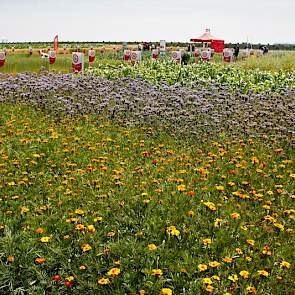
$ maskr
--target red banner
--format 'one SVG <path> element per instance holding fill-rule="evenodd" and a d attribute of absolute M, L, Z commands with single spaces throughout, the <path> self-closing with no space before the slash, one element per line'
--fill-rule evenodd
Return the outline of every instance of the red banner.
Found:
<path fill-rule="evenodd" d="M 54 51 L 56 51 L 57 53 L 58 49 L 58 35 L 56 35 L 54 39 Z"/>

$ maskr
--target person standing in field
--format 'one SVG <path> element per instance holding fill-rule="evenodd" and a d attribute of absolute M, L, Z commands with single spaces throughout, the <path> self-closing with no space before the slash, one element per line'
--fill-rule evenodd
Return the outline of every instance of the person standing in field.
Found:
<path fill-rule="evenodd" d="M 234 48 L 234 53 L 235 61 L 237 61 L 239 53 L 240 47 L 239 49 L 239 44 L 236 44 Z"/>

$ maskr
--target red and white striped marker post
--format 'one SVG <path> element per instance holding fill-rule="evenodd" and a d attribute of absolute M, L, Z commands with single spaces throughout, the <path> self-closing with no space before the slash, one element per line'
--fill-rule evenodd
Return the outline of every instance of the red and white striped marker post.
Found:
<path fill-rule="evenodd" d="M 123 59 L 125 61 L 129 61 L 131 58 L 131 51 L 129 50 L 124 50 Z"/>
<path fill-rule="evenodd" d="M 157 60 L 159 57 L 159 50 L 158 49 L 154 49 L 153 51 L 152 49 L 152 60 Z"/>
<path fill-rule="evenodd" d="M 130 58 L 133 63 L 139 63 L 141 60 L 141 51 L 132 51 L 130 55 Z"/>
<path fill-rule="evenodd" d="M 74 73 L 76 73 L 83 72 L 84 68 L 84 57 L 83 53 L 79 52 L 76 52 L 72 53 L 72 66 Z"/>
<path fill-rule="evenodd" d="M 181 61 L 181 52 L 179 51 L 172 51 L 171 56 L 172 60 L 173 60 L 180 63 Z"/>
<path fill-rule="evenodd" d="M 210 53 L 207 49 L 206 51 L 202 51 L 201 53 L 201 57 L 204 62 L 208 62 L 210 59 Z"/>
<path fill-rule="evenodd" d="M 54 64 L 56 60 L 56 51 L 52 51 L 52 50 L 48 52 L 49 63 L 52 64 Z"/>
<path fill-rule="evenodd" d="M 88 52 L 88 55 L 89 63 L 93 63 L 95 60 L 95 51 L 92 47 Z"/>
<path fill-rule="evenodd" d="M 0 67 L 4 66 L 6 57 L 5 52 L 0 52 Z"/>
<path fill-rule="evenodd" d="M 232 58 L 232 51 L 224 50 L 223 52 L 223 56 L 224 62 L 231 62 Z"/>

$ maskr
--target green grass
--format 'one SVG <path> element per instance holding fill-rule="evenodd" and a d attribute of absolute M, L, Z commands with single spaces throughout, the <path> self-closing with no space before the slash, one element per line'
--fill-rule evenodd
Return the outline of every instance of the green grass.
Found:
<path fill-rule="evenodd" d="M 174 294 L 209 294 L 209 287 L 203 282 L 203 278 L 212 278 L 213 294 L 251 294 L 247 287 L 252 286 L 257 289 L 257 294 L 294 294 L 294 162 L 294 151 L 287 142 L 222 138 L 218 143 L 204 139 L 197 142 L 184 138 L 180 138 L 152 129 L 126 129 L 99 117 L 66 117 L 54 118 L 24 106 L 1 105 L 0 116 L 0 294 L 138 294 L 139 290 L 145 290 L 146 294 L 161 294 L 161 288 L 170 288 Z M 106 273 L 113 267 L 120 268 L 120 273 L 115 279 Z M 104 286 L 97 283 L 101 277 L 109 278 L 110 284 Z M 82 244 L 90 244 L 91 250 L 85 253 L 80 249 Z M 175 235 L 168 234 L 166 229 L 171 226 L 176 226 Z M 73 286 L 64 286 L 65 280 L 73 276 Z M 152 274 L 154 269 L 161 269 L 163 274 L 158 277 Z M 258 270 L 267 270 L 268 277 L 260 277 Z M 250 274 L 248 279 L 243 278 L 239 273 L 244 270 Z M 282 260 L 291 263 L 291 269 L 282 266 Z M 214 261 L 220 262 L 220 267 L 213 267 L 208 264 Z M 41 243 L 41 237 L 50 237 L 49 243 Z M 56 275 L 61 275 L 61 281 L 55 282 L 51 279 Z M 158 247 L 153 251 L 148 249 L 148 244 L 154 244 Z M 45 258 L 45 262 L 37 264 L 36 258 Z M 88 225 L 94 225 L 96 231 L 87 230 Z M 237 275 L 238 280 L 233 283 L 231 275 Z M 206 264 L 207 270 L 201 271 L 201 264 Z M 81 270 L 82 264 L 87 269 Z"/>
<path fill-rule="evenodd" d="M 256 69 L 266 71 L 276 72 L 281 70 L 286 71 L 295 71 L 295 52 L 272 52 L 260 58 L 255 57 L 257 56 L 252 56 L 246 60 L 240 61 L 236 64 L 243 68 L 248 69 Z"/>

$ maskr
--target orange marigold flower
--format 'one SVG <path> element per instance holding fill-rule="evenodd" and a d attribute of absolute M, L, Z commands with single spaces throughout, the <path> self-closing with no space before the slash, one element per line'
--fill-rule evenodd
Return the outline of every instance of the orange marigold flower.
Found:
<path fill-rule="evenodd" d="M 268 272 L 264 270 L 258 270 L 257 273 L 262 277 L 268 277 L 269 276 L 269 272 Z"/>
<path fill-rule="evenodd" d="M 152 271 L 152 275 L 155 276 L 159 277 L 163 275 L 163 273 L 161 269 L 153 269 Z"/>
<path fill-rule="evenodd" d="M 248 239 L 247 238 L 246 243 L 252 246 L 254 246 L 255 242 L 254 240 Z"/>
<path fill-rule="evenodd" d="M 249 272 L 244 270 L 241 270 L 243 271 L 239 271 L 241 272 L 239 273 L 242 278 L 247 279 L 249 278 Z"/>
<path fill-rule="evenodd" d="M 163 288 L 161 291 L 161 295 L 172 295 L 172 290 L 169 288 Z"/>
<path fill-rule="evenodd" d="M 226 263 L 230 263 L 233 262 L 233 259 L 229 257 L 226 257 L 222 260 Z"/>
<path fill-rule="evenodd" d="M 88 244 L 86 243 L 81 245 L 81 249 L 83 252 L 87 252 L 91 250 L 93 248 Z"/>
<path fill-rule="evenodd" d="M 46 261 L 46 259 L 41 257 L 37 258 L 36 257 L 35 262 L 36 264 L 40 264 L 40 265 L 45 263 Z"/>
<path fill-rule="evenodd" d="M 235 219 L 233 220 L 238 219 L 240 218 L 240 214 L 236 212 L 235 212 L 230 215 L 232 219 Z"/>
<path fill-rule="evenodd" d="M 108 278 L 102 278 L 98 280 L 98 284 L 101 285 L 108 285 L 110 282 Z"/>
<path fill-rule="evenodd" d="M 249 294 L 256 294 L 256 288 L 252 286 L 248 286 L 246 289 L 246 290 L 248 293 Z"/>
<path fill-rule="evenodd" d="M 113 269 L 109 270 L 107 274 L 112 277 L 114 278 L 118 276 L 120 273 L 121 272 L 119 268 L 111 268 Z"/>
<path fill-rule="evenodd" d="M 38 228 L 37 230 L 36 228 L 36 233 L 39 234 L 43 234 L 44 233 L 44 229 L 40 228 Z"/>

